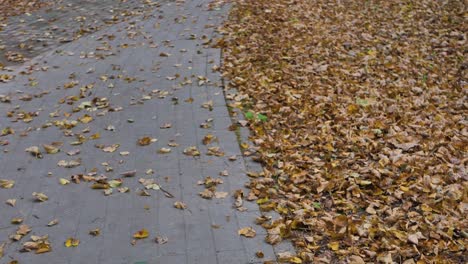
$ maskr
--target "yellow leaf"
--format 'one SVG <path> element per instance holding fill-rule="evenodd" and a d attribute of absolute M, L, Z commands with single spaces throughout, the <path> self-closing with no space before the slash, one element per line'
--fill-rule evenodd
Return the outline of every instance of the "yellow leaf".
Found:
<path fill-rule="evenodd" d="M 65 185 L 70 183 L 70 181 L 64 178 L 60 178 L 59 181 L 61 185 Z"/>
<path fill-rule="evenodd" d="M 93 119 L 92 117 L 86 114 L 82 117 L 78 119 L 80 120 L 79 121 L 85 124 L 86 124 L 92 121 Z"/>
<path fill-rule="evenodd" d="M 69 238 L 65 241 L 65 246 L 68 247 L 77 247 L 79 245 L 80 241 L 77 239 L 71 237 Z"/>
<path fill-rule="evenodd" d="M 143 229 L 139 231 L 135 233 L 134 232 L 133 238 L 138 239 L 143 239 L 148 237 L 149 235 L 149 231 L 145 229 Z"/>
<path fill-rule="evenodd" d="M 334 242 L 330 242 L 328 245 L 329 248 L 335 251 L 336 251 L 338 250 L 340 245 L 339 246 L 339 242 L 335 241 Z"/>
<path fill-rule="evenodd" d="M 246 237 L 251 238 L 256 236 L 256 231 L 251 227 L 243 227 L 245 228 L 241 228 L 238 232 L 238 234 Z"/>
<path fill-rule="evenodd" d="M 50 154 L 54 154 L 59 152 L 60 150 L 60 149 L 52 145 L 50 145 L 44 144 L 43 147 L 46 152 L 46 153 Z"/>
<path fill-rule="evenodd" d="M 42 242 L 43 243 L 39 243 L 37 248 L 35 252 L 36 254 L 40 254 L 48 252 L 52 251 L 51 250 L 50 244 Z"/>
<path fill-rule="evenodd" d="M 99 139 L 101 137 L 100 134 L 101 133 L 97 133 L 92 135 L 88 138 L 94 140 L 95 139 Z"/>

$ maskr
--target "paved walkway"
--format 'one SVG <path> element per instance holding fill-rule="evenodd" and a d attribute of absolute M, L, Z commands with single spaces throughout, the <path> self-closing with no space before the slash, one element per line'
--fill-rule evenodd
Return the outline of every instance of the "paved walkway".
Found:
<path fill-rule="evenodd" d="M 241 188 L 245 194 L 246 170 L 261 169 L 258 165 L 242 158 L 235 132 L 227 130 L 231 123 L 223 93 L 219 74 L 211 69 L 220 63 L 220 51 L 206 45 L 214 35 L 215 26 L 220 24 L 228 10 L 228 6 L 208 11 L 209 0 L 161 2 L 161 6 L 154 5 L 151 15 L 140 16 L 118 24 L 114 24 L 43 54 L 21 67 L 1 74 L 17 75 L 14 80 L 0 84 L 0 128 L 6 136 L 0 136 L 0 180 L 14 180 L 13 188 L 0 188 L 0 246 L 5 242 L 2 264 L 17 260 L 21 263 L 257 263 L 275 259 L 275 251 L 291 250 L 289 244 L 280 244 L 274 248 L 264 242 L 265 231 L 253 222 L 260 214 L 257 204 L 243 201 L 244 210 L 235 209 L 233 194 Z M 20 253 L 24 243 L 46 235 L 52 251 L 37 255 L 33 252 Z M 15 243 L 9 237 L 18 233 L 19 224 L 11 224 L 12 218 L 19 218 L 32 230 Z M 256 237 L 248 238 L 238 235 L 238 229 L 252 226 L 256 231 Z M 144 228 L 150 232 L 148 238 L 134 240 L 133 235 Z M 65 241 L 71 237 L 81 240 L 78 246 L 65 247 Z M 203 199 L 200 194 L 209 188 L 215 192 L 212 199 Z M 49 198 L 44 203 L 36 200 L 32 193 L 42 193 Z M 38 146 L 42 157 L 35 153 L 25 152 L 32 146 Z M 173 207 L 178 200 L 188 207 L 184 210 Z M 50 154 L 42 147 L 50 144 L 49 153 L 61 149 L 57 154 Z M 99 236 L 90 235 L 89 231 L 99 229 Z M 113 189 L 94 189 L 90 187 L 106 187 L 105 182 Z M 8 204 L 8 199 L 16 199 L 15 207 Z M 200 151 L 200 156 L 187 155 L 196 153 L 191 145 Z M 264 254 L 264 258 L 256 257 L 258 250 Z M 56 219 L 58 223 L 52 226 L 47 224 Z M 8 134 L 8 126 L 14 130 L 14 134 Z"/>

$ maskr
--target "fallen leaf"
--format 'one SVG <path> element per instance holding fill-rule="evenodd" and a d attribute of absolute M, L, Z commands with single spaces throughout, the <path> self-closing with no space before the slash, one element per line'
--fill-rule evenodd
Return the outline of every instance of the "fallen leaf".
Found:
<path fill-rule="evenodd" d="M 35 146 L 33 146 L 26 148 L 25 151 L 28 152 L 35 157 L 40 159 L 41 158 L 43 157 L 41 151 L 40 153 L 39 147 Z"/>
<path fill-rule="evenodd" d="M 141 229 L 141 230 L 136 232 L 135 234 L 134 232 L 133 238 L 138 239 L 143 239 L 148 237 L 149 235 L 149 231 L 146 229 Z"/>
<path fill-rule="evenodd" d="M 24 221 L 23 220 L 22 218 L 14 218 L 12 219 L 11 220 L 11 224 L 20 224 Z"/>
<path fill-rule="evenodd" d="M 60 178 L 59 181 L 60 184 L 62 185 L 66 185 L 70 183 L 70 181 L 64 178 Z"/>
<path fill-rule="evenodd" d="M 152 138 L 146 136 L 144 137 L 143 137 L 139 139 L 138 138 L 137 144 L 141 146 L 146 146 L 152 143 Z"/>
<path fill-rule="evenodd" d="M 16 199 L 8 199 L 6 200 L 6 204 L 7 204 L 13 207 L 16 205 Z"/>
<path fill-rule="evenodd" d="M 183 210 L 187 208 L 186 204 L 182 202 L 178 201 L 177 200 L 174 204 L 174 207 L 178 209 Z"/>
<path fill-rule="evenodd" d="M 4 189 L 10 189 L 14 187 L 15 183 L 15 181 L 13 180 L 0 179 L 0 187 Z"/>
<path fill-rule="evenodd" d="M 55 154 L 59 152 L 60 150 L 60 149 L 52 145 L 50 145 L 44 144 L 43 147 L 46 152 L 46 153 L 51 154 Z"/>
<path fill-rule="evenodd" d="M 238 230 L 238 234 L 242 236 L 249 237 L 247 238 L 252 238 L 256 236 L 256 231 L 251 227 L 245 227 Z"/>
<path fill-rule="evenodd" d="M 155 242 L 160 245 L 165 244 L 168 242 L 168 238 L 164 236 L 158 236 L 155 238 Z"/>
<path fill-rule="evenodd" d="M 90 235 L 95 236 L 99 236 L 100 234 L 100 229 L 98 228 L 91 230 L 89 232 Z"/>
<path fill-rule="evenodd" d="M 56 219 L 52 220 L 46 225 L 50 227 L 58 224 L 58 220 Z"/>
<path fill-rule="evenodd" d="M 40 202 L 44 202 L 48 200 L 48 197 L 43 193 L 41 193 L 33 192 L 32 195 L 36 200 Z"/>
<path fill-rule="evenodd" d="M 65 245 L 67 248 L 72 247 L 76 247 L 80 244 L 80 240 L 79 240 L 75 238 L 71 237 L 69 238 L 65 241 Z"/>

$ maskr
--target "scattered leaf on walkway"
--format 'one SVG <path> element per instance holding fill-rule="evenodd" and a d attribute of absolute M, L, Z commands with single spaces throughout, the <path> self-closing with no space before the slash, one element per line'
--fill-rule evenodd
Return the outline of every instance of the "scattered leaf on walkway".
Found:
<path fill-rule="evenodd" d="M 28 152 L 35 157 L 40 159 L 41 158 L 43 157 L 41 151 L 40 153 L 39 147 L 35 146 L 33 146 L 26 148 L 25 151 Z"/>
<path fill-rule="evenodd" d="M 41 193 L 33 192 L 32 195 L 36 200 L 40 202 L 44 202 L 48 200 L 48 197 L 43 193 Z"/>
<path fill-rule="evenodd" d="M 4 189 L 10 189 L 14 187 L 15 183 L 15 181 L 13 180 L 0 179 L 0 187 Z"/>
<path fill-rule="evenodd" d="M 16 205 L 16 199 L 8 199 L 6 200 L 6 204 L 7 204 L 13 207 Z"/>
<path fill-rule="evenodd" d="M 174 207 L 178 209 L 183 210 L 187 208 L 186 204 L 182 202 L 178 201 L 177 200 L 174 204 Z"/>
<path fill-rule="evenodd" d="M 79 240 L 75 238 L 71 237 L 69 238 L 65 241 L 65 245 L 67 248 L 72 247 L 76 247 L 80 244 L 80 240 Z"/>
<path fill-rule="evenodd" d="M 244 236 L 250 238 L 252 238 L 256 236 L 256 231 L 251 227 L 243 227 L 245 228 L 241 228 L 238 232 L 239 235 Z"/>
<path fill-rule="evenodd" d="M 11 224 L 21 224 L 23 222 L 23 218 L 15 218 L 11 219 Z"/>
<path fill-rule="evenodd" d="M 52 145 L 50 145 L 44 144 L 43 147 L 46 152 L 46 153 L 50 154 L 54 154 L 59 152 L 60 150 L 60 149 Z"/>
<path fill-rule="evenodd" d="M 160 245 L 165 244 L 168 242 L 168 238 L 164 236 L 156 236 L 155 241 L 156 243 Z"/>
<path fill-rule="evenodd" d="M 58 219 L 53 219 L 55 220 L 52 220 L 46 225 L 50 227 L 58 224 Z"/>
<path fill-rule="evenodd" d="M 95 236 L 99 236 L 100 234 L 100 229 L 98 228 L 91 230 L 89 232 L 90 235 Z"/>
<path fill-rule="evenodd" d="M 66 185 L 70 183 L 70 181 L 64 178 L 60 178 L 59 181 L 60 184 L 62 185 Z"/>
<path fill-rule="evenodd" d="M 135 233 L 134 232 L 133 238 L 138 239 L 143 239 L 148 237 L 149 235 L 149 231 L 147 229 L 143 229 L 139 231 Z"/>

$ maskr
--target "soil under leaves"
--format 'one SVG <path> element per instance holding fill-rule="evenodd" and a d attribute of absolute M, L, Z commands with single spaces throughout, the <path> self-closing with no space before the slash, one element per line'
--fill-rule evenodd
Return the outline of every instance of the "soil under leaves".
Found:
<path fill-rule="evenodd" d="M 250 181 L 251 197 L 257 197 L 262 211 L 276 210 L 282 217 L 273 221 L 260 221 L 269 231 L 268 242 L 275 243 L 283 239 L 291 239 L 297 248 L 299 258 L 290 258 L 295 263 L 324 263 L 347 261 L 353 263 L 375 262 L 388 263 L 463 263 L 467 242 L 467 149 L 468 143 L 466 85 L 468 62 L 466 58 L 466 7 L 463 1 L 405 1 L 341 1 L 325 0 L 307 1 L 260 0 L 256 1 L 237 1 L 223 30 L 226 35 L 217 45 L 224 47 L 224 74 L 240 93 L 232 105 L 249 113 L 254 141 L 258 146 L 265 174 Z"/>

